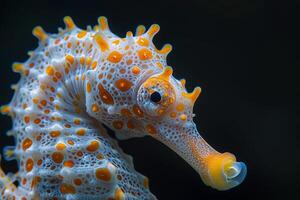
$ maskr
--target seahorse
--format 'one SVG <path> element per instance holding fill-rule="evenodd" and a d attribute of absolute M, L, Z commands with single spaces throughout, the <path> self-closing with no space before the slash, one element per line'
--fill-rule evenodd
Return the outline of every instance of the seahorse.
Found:
<path fill-rule="evenodd" d="M 242 162 L 238 162 L 232 153 L 220 153 L 211 147 L 200 135 L 193 120 L 193 106 L 201 91 L 200 87 L 196 87 L 192 92 L 187 92 L 184 79 L 178 80 L 172 76 L 173 69 L 167 65 L 167 56 L 173 48 L 169 43 L 158 50 L 153 43 L 153 38 L 160 29 L 156 23 L 147 30 L 143 25 L 138 26 L 135 34 L 127 31 L 125 39 L 111 33 L 106 17 L 98 17 L 98 24 L 93 27 L 89 26 L 84 30 L 77 27 L 70 16 L 64 17 L 65 29 L 59 28 L 58 34 L 48 34 L 39 26 L 33 29 L 33 34 L 40 41 L 37 49 L 29 52 L 29 58 L 25 63 L 13 63 L 13 71 L 20 73 L 21 77 L 18 83 L 11 87 L 16 91 L 10 103 L 1 107 L 1 112 L 10 116 L 13 122 L 13 127 L 7 134 L 15 137 L 16 146 L 9 146 L 4 148 L 4 158 L 18 160 L 19 171 L 15 174 L 6 174 L 0 169 L 0 178 L 1 200 L 33 200 L 40 199 L 51 200 L 104 199 L 108 200 L 135 199 L 158 199 L 149 191 L 149 179 L 135 170 L 131 156 L 124 153 L 118 145 L 118 140 L 147 136 L 151 136 L 173 150 L 193 167 L 199 174 L 205 184 L 219 190 L 227 190 L 240 184 L 246 176 L 246 165 Z M 107 132 L 107 128 L 114 130 L 117 139 L 113 139 Z M 18 186 L 14 185 L 17 180 Z"/>

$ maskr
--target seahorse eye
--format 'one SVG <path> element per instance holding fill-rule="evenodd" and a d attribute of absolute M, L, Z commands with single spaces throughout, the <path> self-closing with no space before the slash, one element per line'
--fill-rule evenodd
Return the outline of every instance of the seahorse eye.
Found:
<path fill-rule="evenodd" d="M 162 98 L 160 93 L 156 91 L 154 92 L 150 95 L 150 100 L 155 103 L 159 103 L 161 101 L 161 97 Z"/>

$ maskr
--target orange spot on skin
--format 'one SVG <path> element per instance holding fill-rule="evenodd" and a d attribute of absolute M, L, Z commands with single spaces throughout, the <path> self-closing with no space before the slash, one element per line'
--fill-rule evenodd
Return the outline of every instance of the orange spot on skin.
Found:
<path fill-rule="evenodd" d="M 30 122 L 30 117 L 29 116 L 25 116 L 24 119 L 25 123 L 29 124 L 28 123 Z"/>
<path fill-rule="evenodd" d="M 134 123 L 130 120 L 127 122 L 127 127 L 130 129 L 134 129 L 135 127 Z"/>
<path fill-rule="evenodd" d="M 101 154 L 99 154 L 96 156 L 98 160 L 101 160 L 105 157 Z"/>
<path fill-rule="evenodd" d="M 55 74 L 56 78 L 60 79 L 62 76 L 60 72 L 55 72 Z"/>
<path fill-rule="evenodd" d="M 83 38 L 87 33 L 87 32 L 83 30 L 84 31 L 79 32 L 77 35 L 78 38 Z"/>
<path fill-rule="evenodd" d="M 40 166 L 42 163 L 43 162 L 42 159 L 40 159 L 37 161 L 37 165 Z"/>
<path fill-rule="evenodd" d="M 42 121 L 38 118 L 34 120 L 35 125 L 36 124 L 38 124 Z"/>
<path fill-rule="evenodd" d="M 100 33 L 96 33 L 94 37 L 94 38 L 96 42 L 100 48 L 102 52 L 106 52 L 105 51 L 109 50 L 109 46 L 105 39 L 103 37 Z"/>
<path fill-rule="evenodd" d="M 121 188 L 117 188 L 115 192 L 115 200 L 124 200 L 125 199 L 125 195 Z"/>
<path fill-rule="evenodd" d="M 83 152 L 79 151 L 75 154 L 79 157 L 82 157 L 83 156 Z"/>
<path fill-rule="evenodd" d="M 113 123 L 113 127 L 116 129 L 122 129 L 123 125 L 123 122 L 121 121 L 114 121 Z"/>
<path fill-rule="evenodd" d="M 61 151 L 66 149 L 66 145 L 63 143 L 58 143 L 57 145 L 56 143 L 56 148 L 57 150 Z"/>
<path fill-rule="evenodd" d="M 95 69 L 96 68 L 98 63 L 96 62 L 98 61 L 94 61 L 91 65 L 92 69 Z"/>
<path fill-rule="evenodd" d="M 152 52 L 146 48 L 144 48 L 142 49 L 137 51 L 138 56 L 140 59 L 141 60 L 147 60 L 152 58 Z"/>
<path fill-rule="evenodd" d="M 29 158 L 26 162 L 26 171 L 28 172 L 32 171 L 34 164 L 34 163 L 33 159 Z"/>
<path fill-rule="evenodd" d="M 122 74 L 126 73 L 126 71 L 123 67 L 121 70 L 120 68 L 120 73 Z"/>
<path fill-rule="evenodd" d="M 180 103 L 176 106 L 176 110 L 180 112 L 184 111 L 185 107 L 184 104 Z"/>
<path fill-rule="evenodd" d="M 37 140 L 35 141 L 40 141 L 42 137 L 40 136 L 42 135 L 38 135 L 38 137 L 37 135 L 35 139 Z"/>
<path fill-rule="evenodd" d="M 55 131 L 51 131 L 50 134 L 51 137 L 57 137 L 62 133 L 60 131 L 56 130 Z"/>
<path fill-rule="evenodd" d="M 79 62 L 80 62 L 81 65 L 84 65 L 85 61 L 85 57 L 81 57 Z"/>
<path fill-rule="evenodd" d="M 72 168 L 74 166 L 74 162 L 72 160 L 68 160 L 64 162 L 64 167 L 67 167 Z"/>
<path fill-rule="evenodd" d="M 140 72 L 141 71 L 139 67 L 138 66 L 134 66 L 132 69 L 132 73 L 135 75 L 138 75 Z"/>
<path fill-rule="evenodd" d="M 88 93 L 90 93 L 92 89 L 91 85 L 88 81 L 86 87 Z"/>
<path fill-rule="evenodd" d="M 137 116 L 142 117 L 143 117 L 143 112 L 138 105 L 134 105 L 133 107 L 133 111 Z"/>
<path fill-rule="evenodd" d="M 171 112 L 170 115 L 170 117 L 175 118 L 177 115 L 177 113 L 175 112 Z"/>
<path fill-rule="evenodd" d="M 188 118 L 187 117 L 185 114 L 181 114 L 180 117 L 181 120 L 184 121 Z"/>
<path fill-rule="evenodd" d="M 71 64 L 75 63 L 74 62 L 74 57 L 71 55 L 66 55 L 65 59 Z"/>
<path fill-rule="evenodd" d="M 123 56 L 122 54 L 117 51 L 112 51 L 109 55 L 107 59 L 111 62 L 113 63 L 117 63 L 120 62 Z"/>
<path fill-rule="evenodd" d="M 32 140 L 28 138 L 24 139 L 24 140 L 22 144 L 22 147 L 24 151 L 31 147 L 32 143 Z"/>
<path fill-rule="evenodd" d="M 23 179 L 22 180 L 22 184 L 25 185 L 27 181 L 27 179 L 25 178 Z"/>
<path fill-rule="evenodd" d="M 100 110 L 98 105 L 96 104 L 92 104 L 92 111 L 94 112 L 98 112 Z"/>
<path fill-rule="evenodd" d="M 31 189 L 33 189 L 37 184 L 38 183 L 41 181 L 41 177 L 37 176 L 35 176 L 32 180 L 31 185 Z"/>
<path fill-rule="evenodd" d="M 79 118 L 76 118 L 73 120 L 74 124 L 79 125 L 80 125 L 81 121 Z"/>
<path fill-rule="evenodd" d="M 153 125 L 149 124 L 146 126 L 146 131 L 150 134 L 156 134 L 157 133 L 156 129 Z"/>
<path fill-rule="evenodd" d="M 61 183 L 60 190 L 62 194 L 75 194 L 76 192 L 76 191 L 75 187 L 69 184 L 63 183 L 62 185 Z"/>
<path fill-rule="evenodd" d="M 115 85 L 120 91 L 125 92 L 129 90 L 132 86 L 132 83 L 129 81 L 125 79 L 120 79 L 116 81 L 115 84 Z"/>
<path fill-rule="evenodd" d="M 86 65 L 89 66 L 90 66 L 91 62 L 92 62 L 92 58 L 91 57 L 87 57 L 86 61 Z"/>
<path fill-rule="evenodd" d="M 114 101 L 112 97 L 104 88 L 101 84 L 98 84 L 98 87 L 101 99 L 105 104 L 110 104 L 110 105 L 114 104 Z"/>
<path fill-rule="evenodd" d="M 77 135 L 82 136 L 86 134 L 86 129 L 82 128 L 81 128 L 77 130 L 76 133 Z"/>
<path fill-rule="evenodd" d="M 75 185 L 77 185 L 78 186 L 82 184 L 82 183 L 81 179 L 77 178 L 75 179 L 73 180 L 75 181 L 73 181 Z"/>
<path fill-rule="evenodd" d="M 148 39 L 140 37 L 137 41 L 137 43 L 141 46 L 148 46 L 149 44 L 149 43 Z"/>
<path fill-rule="evenodd" d="M 133 61 L 130 59 L 126 61 L 127 66 L 128 65 L 131 65 Z"/>
<path fill-rule="evenodd" d="M 115 45 L 118 45 L 120 42 L 120 40 L 116 39 L 118 40 L 114 40 L 112 43 Z"/>
<path fill-rule="evenodd" d="M 93 152 L 97 150 L 98 150 L 99 146 L 100 146 L 99 141 L 93 140 L 95 141 L 91 141 L 87 147 L 86 149 L 91 152 Z"/>
<path fill-rule="evenodd" d="M 123 110 L 122 108 L 120 112 L 121 114 L 122 115 L 128 117 L 132 115 L 132 114 L 129 109 L 123 108 Z"/>
<path fill-rule="evenodd" d="M 33 98 L 33 103 L 38 104 L 39 100 L 38 98 Z"/>
<path fill-rule="evenodd" d="M 47 101 L 46 100 L 42 100 L 41 103 L 42 106 L 46 106 L 47 105 Z"/>
<path fill-rule="evenodd" d="M 60 43 L 60 39 L 56 39 L 54 43 L 56 44 L 56 45 Z"/>
<path fill-rule="evenodd" d="M 101 180 L 106 181 L 110 181 L 111 179 L 111 175 L 110 171 L 106 168 L 98 168 L 95 173 L 96 177 Z"/>
<path fill-rule="evenodd" d="M 72 146 L 74 145 L 74 141 L 72 140 L 68 140 L 67 143 Z"/>
<path fill-rule="evenodd" d="M 63 161 L 64 157 L 64 155 L 62 153 L 58 152 L 54 152 L 52 155 L 52 160 L 56 163 L 61 163 Z"/>
<path fill-rule="evenodd" d="M 52 76 L 54 73 L 54 68 L 52 66 L 48 66 L 45 71 L 46 71 L 46 74 L 50 76 Z"/>

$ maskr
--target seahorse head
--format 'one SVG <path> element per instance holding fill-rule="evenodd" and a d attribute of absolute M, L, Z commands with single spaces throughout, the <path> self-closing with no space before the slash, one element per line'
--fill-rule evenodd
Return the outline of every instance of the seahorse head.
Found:
<path fill-rule="evenodd" d="M 185 87 L 185 79 L 178 80 L 172 76 L 173 68 L 167 65 L 166 58 L 168 54 L 172 49 L 171 45 L 166 45 L 159 51 L 152 42 L 152 39 L 159 29 L 159 25 L 152 25 L 146 33 L 144 26 L 139 26 L 135 36 L 130 32 L 127 33 L 126 38 L 118 38 L 110 32 L 105 18 L 99 18 L 98 32 L 93 37 L 95 43 L 101 52 L 98 58 L 98 65 L 88 73 L 87 84 L 88 95 L 87 96 L 87 109 L 90 114 L 117 132 L 118 137 L 124 137 L 148 135 L 156 139 L 165 144 L 180 155 L 184 159 L 199 173 L 205 183 L 214 188 L 221 190 L 225 190 L 233 187 L 239 184 L 243 181 L 246 174 L 246 166 L 241 162 L 236 162 L 234 155 L 227 153 L 219 153 L 207 144 L 198 132 L 195 124 L 193 121 L 193 106 L 201 92 L 200 87 L 196 87 L 192 92 L 188 92 Z"/>

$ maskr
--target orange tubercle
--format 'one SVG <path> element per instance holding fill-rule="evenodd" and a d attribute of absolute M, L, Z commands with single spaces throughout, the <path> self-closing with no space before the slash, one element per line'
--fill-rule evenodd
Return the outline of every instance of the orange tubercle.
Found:
<path fill-rule="evenodd" d="M 120 91 L 125 92 L 129 90 L 132 86 L 132 83 L 129 81 L 125 79 L 120 79 L 116 81 L 115 84 L 115 85 Z"/>

